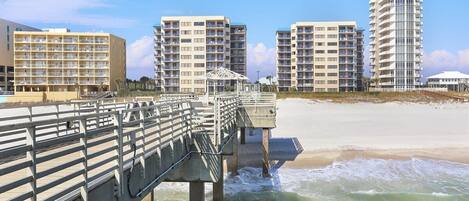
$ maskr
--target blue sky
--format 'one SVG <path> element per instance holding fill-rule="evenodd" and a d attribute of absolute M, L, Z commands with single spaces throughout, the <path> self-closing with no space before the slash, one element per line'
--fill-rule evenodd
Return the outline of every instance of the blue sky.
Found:
<path fill-rule="evenodd" d="M 46 27 L 67 27 L 75 31 L 100 31 L 109 32 L 126 39 L 127 43 L 128 76 L 134 79 L 144 75 L 153 76 L 152 39 L 152 26 L 159 23 L 161 16 L 178 15 L 224 15 L 231 18 L 232 22 L 243 23 L 248 26 L 248 72 L 250 79 L 255 79 L 257 70 L 261 70 L 261 76 L 275 74 L 275 30 L 282 28 L 286 28 L 295 21 L 318 20 L 356 20 L 360 26 L 368 31 L 368 0 L 292 0 L 284 1 L 262 0 L 235 0 L 231 1 L 209 0 L 115 0 L 0 0 L 0 17 L 6 19 L 41 28 Z M 469 73 L 469 2 L 465 0 L 424 0 L 424 75 L 429 75 L 444 70 L 457 70 Z"/>

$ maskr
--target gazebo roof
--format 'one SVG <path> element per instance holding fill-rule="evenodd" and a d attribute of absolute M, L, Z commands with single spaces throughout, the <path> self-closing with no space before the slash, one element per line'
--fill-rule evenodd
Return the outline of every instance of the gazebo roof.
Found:
<path fill-rule="evenodd" d="M 217 68 L 207 73 L 207 80 L 247 80 L 249 79 L 245 76 L 222 67 L 218 68 Z"/>

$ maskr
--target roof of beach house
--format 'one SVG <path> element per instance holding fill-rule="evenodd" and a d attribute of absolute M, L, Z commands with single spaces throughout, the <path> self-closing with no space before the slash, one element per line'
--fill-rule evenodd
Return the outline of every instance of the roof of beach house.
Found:
<path fill-rule="evenodd" d="M 462 73 L 458 71 L 442 71 L 444 72 L 428 77 L 428 79 L 461 79 L 461 78 L 465 79 L 469 79 L 469 75 Z"/>

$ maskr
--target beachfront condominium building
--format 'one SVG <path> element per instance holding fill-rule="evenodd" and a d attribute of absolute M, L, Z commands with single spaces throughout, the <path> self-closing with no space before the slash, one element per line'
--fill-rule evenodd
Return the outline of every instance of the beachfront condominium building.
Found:
<path fill-rule="evenodd" d="M 423 0 L 370 0 L 370 51 L 370 64 L 372 76 L 372 80 L 371 87 L 373 87 L 399 91 L 413 89 L 421 84 L 422 58 L 422 4 Z"/>
<path fill-rule="evenodd" d="M 13 49 L 14 45 L 13 39 L 14 37 L 14 31 L 39 31 L 39 29 L 20 24 L 2 19 L 0 19 L 0 95 L 5 94 L 9 94 L 13 93 L 14 89 L 14 53 Z"/>
<path fill-rule="evenodd" d="M 344 92 L 357 91 L 361 83 L 363 67 L 363 31 L 357 28 L 356 22 L 348 21 L 340 21 L 338 22 L 298 22 L 291 25 L 290 29 L 277 31 L 276 35 L 277 47 L 277 67 L 278 89 L 281 91 L 287 91 L 296 90 L 304 92 Z"/>
<path fill-rule="evenodd" d="M 206 88 L 206 74 L 210 71 L 222 67 L 246 76 L 246 25 L 232 24 L 229 18 L 222 16 L 172 16 L 170 17 L 162 17 L 160 25 L 154 26 L 154 35 L 155 45 L 154 49 L 155 63 L 155 80 L 158 90 L 162 92 L 181 92 L 204 93 Z"/>
<path fill-rule="evenodd" d="M 50 29 L 42 31 L 18 31 L 14 32 L 14 54 L 15 76 L 15 92 L 79 92 L 82 94 L 103 91 L 115 91 L 125 82 L 126 74 L 126 65 L 125 40 L 108 33 L 86 33 L 70 32 L 66 29 Z"/>

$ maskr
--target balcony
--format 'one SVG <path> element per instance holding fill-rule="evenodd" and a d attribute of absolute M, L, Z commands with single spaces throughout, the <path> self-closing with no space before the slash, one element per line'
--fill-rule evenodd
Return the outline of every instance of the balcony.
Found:
<path fill-rule="evenodd" d="M 110 57 L 101 56 L 97 56 L 96 55 L 95 60 L 108 60 L 109 58 Z"/>
<path fill-rule="evenodd" d="M 95 42 L 95 43 L 100 44 L 106 44 L 110 42 L 107 40 L 96 39 Z"/>
<path fill-rule="evenodd" d="M 169 63 L 172 62 L 179 62 L 179 59 L 177 58 L 167 58 L 163 59 L 163 62 Z"/>
<path fill-rule="evenodd" d="M 224 62 L 225 61 L 224 58 L 207 58 L 207 62 Z"/>
<path fill-rule="evenodd" d="M 179 78 L 179 75 L 172 74 L 174 75 L 168 74 L 170 75 L 166 74 L 162 76 L 164 77 L 162 78 L 175 79 Z"/>
<path fill-rule="evenodd" d="M 50 39 L 49 38 L 48 43 L 62 43 L 62 40 L 60 39 Z"/>
<path fill-rule="evenodd" d="M 95 48 L 95 51 L 105 52 L 110 50 L 107 48 Z"/>
<path fill-rule="evenodd" d="M 78 40 L 76 39 L 64 39 L 63 42 L 66 43 L 78 43 Z"/>
<path fill-rule="evenodd" d="M 92 52 L 93 50 L 93 48 L 80 48 L 80 51 L 85 52 Z"/>
<path fill-rule="evenodd" d="M 16 38 L 15 41 L 17 43 L 28 43 L 32 41 L 28 38 Z"/>
<path fill-rule="evenodd" d="M 221 45 L 225 44 L 224 41 L 207 41 L 207 44 L 210 45 Z"/>
<path fill-rule="evenodd" d="M 80 39 L 80 43 L 86 43 L 93 44 L 94 42 L 94 40 L 92 39 Z"/>

